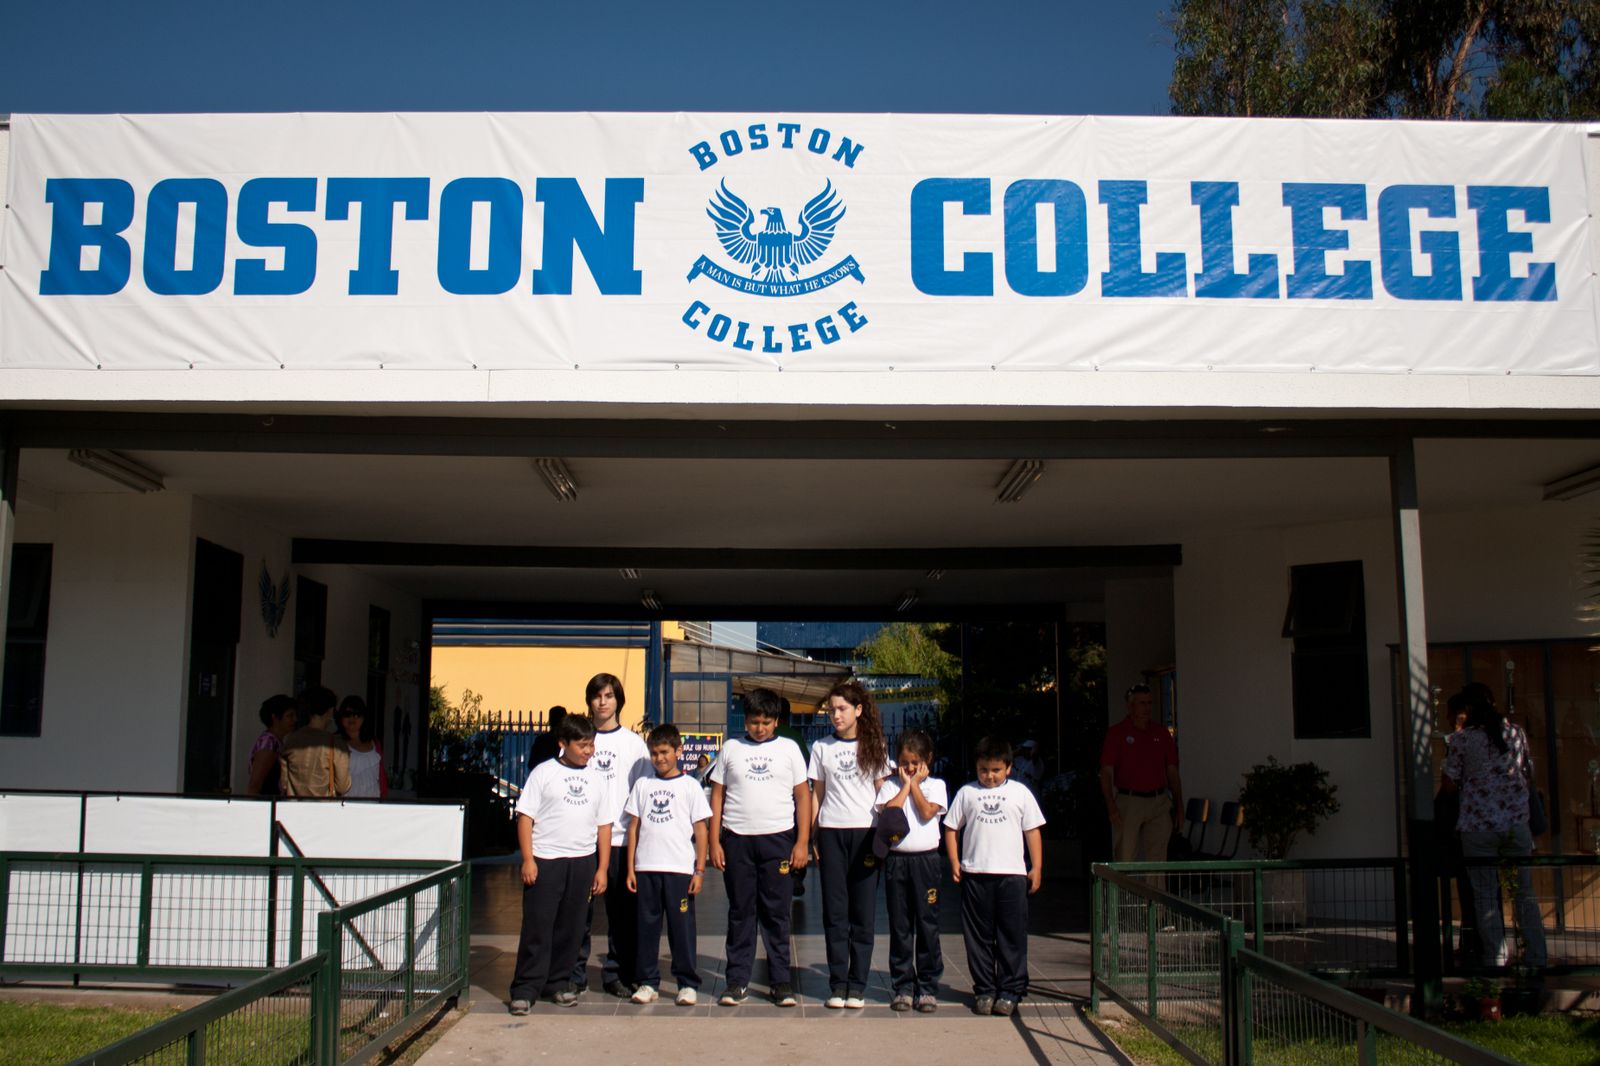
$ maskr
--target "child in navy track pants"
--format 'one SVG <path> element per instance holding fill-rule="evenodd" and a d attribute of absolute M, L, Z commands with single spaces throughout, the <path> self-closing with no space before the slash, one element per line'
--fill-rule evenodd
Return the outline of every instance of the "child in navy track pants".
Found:
<path fill-rule="evenodd" d="M 1042 882 L 1042 847 L 1040 829 L 1045 821 L 1036 799 L 1027 787 L 1009 779 L 1012 763 L 1011 745 L 1002 739 L 985 737 L 976 748 L 977 780 L 960 788 L 945 818 L 945 844 L 952 875 L 962 890 L 963 934 L 973 981 L 976 1014 L 1011 1015 L 1027 989 L 1027 896 L 1037 892 Z"/>
<path fill-rule="evenodd" d="M 636 782 L 623 809 L 630 818 L 626 862 L 628 889 L 636 894 L 638 940 L 635 1003 L 650 1003 L 659 998 L 660 972 L 658 956 L 661 927 L 666 924 L 679 1006 L 694 1006 L 701 981 L 697 969 L 694 898 L 701 890 L 707 850 L 707 824 L 712 814 L 699 781 L 680 770 L 681 736 L 675 725 L 663 724 L 653 729 L 648 738 L 649 756 L 656 774 Z"/>

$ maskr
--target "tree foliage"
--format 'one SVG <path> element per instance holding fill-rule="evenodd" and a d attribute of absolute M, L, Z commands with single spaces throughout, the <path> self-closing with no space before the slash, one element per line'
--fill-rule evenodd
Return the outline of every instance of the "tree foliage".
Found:
<path fill-rule="evenodd" d="M 1585 120 L 1600 114 L 1600 0 L 1175 0 L 1171 17 L 1176 49 L 1170 92 L 1175 114 L 1187 115 L 1373 118 Z"/>
<path fill-rule="evenodd" d="M 906 675 L 932 679 L 943 685 L 958 677 L 960 672 L 959 659 L 939 645 L 939 635 L 950 627 L 947 623 L 923 623 L 895 622 L 885 625 L 855 649 L 856 654 L 869 662 L 872 674 Z"/>

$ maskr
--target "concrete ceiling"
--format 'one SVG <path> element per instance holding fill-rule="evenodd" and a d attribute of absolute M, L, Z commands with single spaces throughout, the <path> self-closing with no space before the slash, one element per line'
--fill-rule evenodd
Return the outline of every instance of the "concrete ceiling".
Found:
<path fill-rule="evenodd" d="M 1008 463 L 991 459 L 756 459 L 574 458 L 567 461 L 581 489 L 575 503 L 554 500 L 526 457 L 305 454 L 136 450 L 125 453 L 162 474 L 168 491 L 195 494 L 296 538 L 425 543 L 613 548 L 874 549 L 1169 545 L 1250 528 L 1384 517 L 1389 499 L 1386 461 L 1374 458 L 1146 459 L 1048 460 L 1043 476 L 1019 504 L 996 504 L 993 493 Z M 1092 616 L 1106 574 L 1146 572 L 1075 569 L 950 570 L 934 581 L 925 566 L 869 569 L 692 569 L 650 572 L 626 581 L 612 568 L 574 568 L 364 565 L 376 578 L 425 598 L 609 605 L 637 609 L 639 589 L 652 587 L 668 604 L 795 604 L 883 613 L 908 588 L 919 588 L 923 605 L 1067 603 Z M 1538 502 L 1544 482 L 1600 462 L 1600 440 L 1436 440 L 1417 444 L 1423 509 L 1446 511 Z M 20 505 L 24 515 L 51 511 L 63 493 L 129 491 L 69 462 L 64 449 L 28 448 L 22 452 Z"/>

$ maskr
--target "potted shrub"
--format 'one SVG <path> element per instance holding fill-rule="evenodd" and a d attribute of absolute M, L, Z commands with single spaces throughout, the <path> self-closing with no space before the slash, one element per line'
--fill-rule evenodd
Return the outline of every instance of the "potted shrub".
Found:
<path fill-rule="evenodd" d="M 1239 800 L 1244 809 L 1246 829 L 1253 847 L 1266 860 L 1285 860 L 1300 834 L 1313 835 L 1321 823 L 1341 809 L 1336 796 L 1337 786 L 1328 783 L 1328 772 L 1310 761 L 1286 765 L 1269 756 L 1267 763 L 1254 765 L 1244 776 Z M 1301 870 L 1268 870 L 1263 877 L 1264 919 L 1272 925 L 1299 925 L 1305 921 L 1307 906 L 1306 877 Z"/>
<path fill-rule="evenodd" d="M 1475 976 L 1468 979 L 1463 985 L 1463 994 L 1471 1009 L 1475 1009 L 1475 1015 L 1479 1020 L 1490 1021 L 1501 1021 L 1501 989 L 1497 983 L 1487 978 Z"/>

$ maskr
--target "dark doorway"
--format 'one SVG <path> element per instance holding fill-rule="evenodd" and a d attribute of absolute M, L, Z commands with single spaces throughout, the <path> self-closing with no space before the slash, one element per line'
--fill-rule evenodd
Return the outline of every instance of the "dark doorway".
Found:
<path fill-rule="evenodd" d="M 197 539 L 193 588 L 185 756 L 184 789 L 185 793 L 225 793 L 230 786 L 236 657 L 241 625 L 243 555 L 202 539 Z"/>

